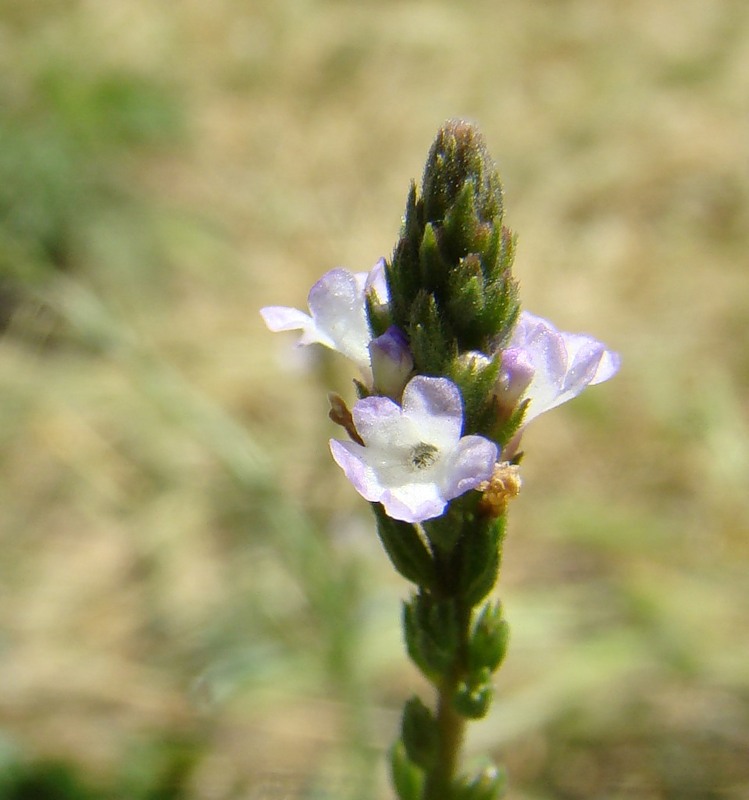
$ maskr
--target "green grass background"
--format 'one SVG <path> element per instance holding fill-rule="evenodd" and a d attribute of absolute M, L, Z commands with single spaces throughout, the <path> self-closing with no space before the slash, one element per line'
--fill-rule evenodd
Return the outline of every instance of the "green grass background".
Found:
<path fill-rule="evenodd" d="M 513 637 L 492 713 L 468 739 L 468 758 L 490 753 L 509 767 L 512 799 L 738 800 L 749 797 L 749 188 L 749 6 L 742 0 L 494 0 L 447 1 L 241 0 L 0 2 L 0 798 L 380 799 L 390 797 L 382 758 L 409 693 L 426 691 L 399 642 L 399 603 L 408 591 L 380 551 L 366 505 L 330 462 L 326 391 L 351 393 L 349 368 L 331 356 L 291 350 L 292 337 L 269 335 L 256 312 L 263 304 L 303 305 L 309 285 L 332 266 L 366 270 L 395 243 L 410 179 L 419 177 L 435 130 L 447 117 L 466 116 L 480 124 L 504 179 L 508 224 L 520 235 L 516 267 L 524 306 L 567 329 L 591 332 L 622 353 L 622 373 L 530 427 L 525 438 L 524 489 L 513 505 L 501 585 Z"/>

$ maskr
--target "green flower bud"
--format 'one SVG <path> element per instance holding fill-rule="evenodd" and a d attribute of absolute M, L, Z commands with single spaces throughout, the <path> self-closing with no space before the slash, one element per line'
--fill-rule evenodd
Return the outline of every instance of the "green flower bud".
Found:
<path fill-rule="evenodd" d="M 470 350 L 489 352 L 508 339 L 518 315 L 517 287 L 511 273 L 515 242 L 503 223 L 502 187 L 499 176 L 481 135 L 473 125 L 460 119 L 446 122 L 438 133 L 427 160 L 420 195 L 413 186 L 408 199 L 401 235 L 386 271 L 391 301 L 393 323 L 406 332 L 410 340 L 417 372 L 436 375 L 450 359 L 436 356 L 441 352 L 457 354 Z"/>
<path fill-rule="evenodd" d="M 465 120 L 449 120 L 438 132 L 428 157 L 423 180 L 423 193 L 426 218 L 431 221 L 444 218 L 462 192 L 467 181 L 472 180 L 476 211 L 482 221 L 501 220 L 503 211 L 501 182 L 481 134 L 475 126 Z"/>

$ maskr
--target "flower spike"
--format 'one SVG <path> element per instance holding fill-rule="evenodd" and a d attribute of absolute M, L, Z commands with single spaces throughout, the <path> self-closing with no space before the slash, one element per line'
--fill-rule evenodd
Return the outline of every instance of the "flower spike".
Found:
<path fill-rule="evenodd" d="M 355 381 L 359 399 L 350 411 L 341 395 L 330 393 L 330 417 L 349 437 L 328 442 L 333 458 L 360 495 L 372 505 L 381 542 L 395 569 L 416 588 L 403 610 L 403 633 L 409 656 L 438 692 L 434 712 L 415 698 L 406 704 L 400 738 L 392 750 L 393 780 L 400 800 L 498 800 L 503 791 L 504 773 L 490 766 L 473 777 L 459 777 L 459 752 L 466 722 L 486 715 L 493 695 L 492 674 L 500 667 L 508 646 L 508 628 L 500 603 L 488 598 L 500 574 L 508 507 L 521 488 L 518 445 L 527 422 L 581 393 L 585 387 L 610 379 L 619 369 L 619 356 L 590 336 L 559 331 L 548 321 L 520 309 L 517 281 L 512 272 L 516 239 L 505 224 L 501 179 L 478 128 L 463 120 L 450 120 L 441 127 L 429 152 L 421 186 L 410 185 L 402 227 L 390 261 L 380 261 L 368 274 L 332 269 L 313 286 L 308 297 L 309 313 L 276 305 L 260 311 L 272 331 L 300 330 L 300 346 L 316 343 L 343 353 L 359 367 L 364 381 Z"/>

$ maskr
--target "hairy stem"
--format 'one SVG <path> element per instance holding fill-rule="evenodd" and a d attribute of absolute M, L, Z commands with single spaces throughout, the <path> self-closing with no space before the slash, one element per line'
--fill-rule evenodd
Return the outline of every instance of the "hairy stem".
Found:
<path fill-rule="evenodd" d="M 460 634 L 460 644 L 452 668 L 437 685 L 437 697 L 436 720 L 439 739 L 438 748 L 438 756 L 434 767 L 426 777 L 422 800 L 449 800 L 452 793 L 451 789 L 459 768 L 461 752 L 467 719 L 456 710 L 455 699 L 459 684 L 465 678 L 468 642 L 472 609 L 461 603 L 459 598 L 455 598 Z M 450 588 L 455 576 L 451 575 L 445 582 Z"/>
<path fill-rule="evenodd" d="M 424 788 L 423 800 L 446 800 L 450 795 L 450 787 L 456 775 L 465 728 L 465 719 L 455 709 L 453 701 L 458 681 L 452 679 L 441 686 L 438 693 L 437 722 L 440 740 L 438 757 L 435 767 L 427 777 Z"/>

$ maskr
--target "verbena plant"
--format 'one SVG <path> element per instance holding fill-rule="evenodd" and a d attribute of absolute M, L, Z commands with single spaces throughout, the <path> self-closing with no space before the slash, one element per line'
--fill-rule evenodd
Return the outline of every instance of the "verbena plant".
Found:
<path fill-rule="evenodd" d="M 469 776 L 460 771 L 460 750 L 467 721 L 486 716 L 493 694 L 492 678 L 505 657 L 509 630 L 499 601 L 487 598 L 499 576 L 508 504 L 520 489 L 520 443 L 524 427 L 536 416 L 576 396 L 587 386 L 612 378 L 619 366 L 618 356 L 592 337 L 558 331 L 550 322 L 520 309 L 517 283 L 512 273 L 516 239 L 503 222 L 503 198 L 500 177 L 478 130 L 458 119 L 442 126 L 429 153 L 420 191 L 412 184 L 399 239 L 390 260 L 380 260 L 368 274 L 334 268 L 313 285 L 308 300 L 310 314 L 280 305 L 261 309 L 271 331 L 301 330 L 300 345 L 321 344 L 345 355 L 358 367 L 357 401 L 351 410 L 339 395 L 331 394 L 331 419 L 342 427 L 346 438 L 329 440 L 332 456 L 357 491 L 372 505 L 381 541 L 395 569 L 417 587 L 403 608 L 403 629 L 408 655 L 437 691 L 434 708 L 413 696 L 404 707 L 401 734 L 391 751 L 392 780 L 400 800 L 495 800 L 504 792 L 505 774 L 493 765 Z"/>

